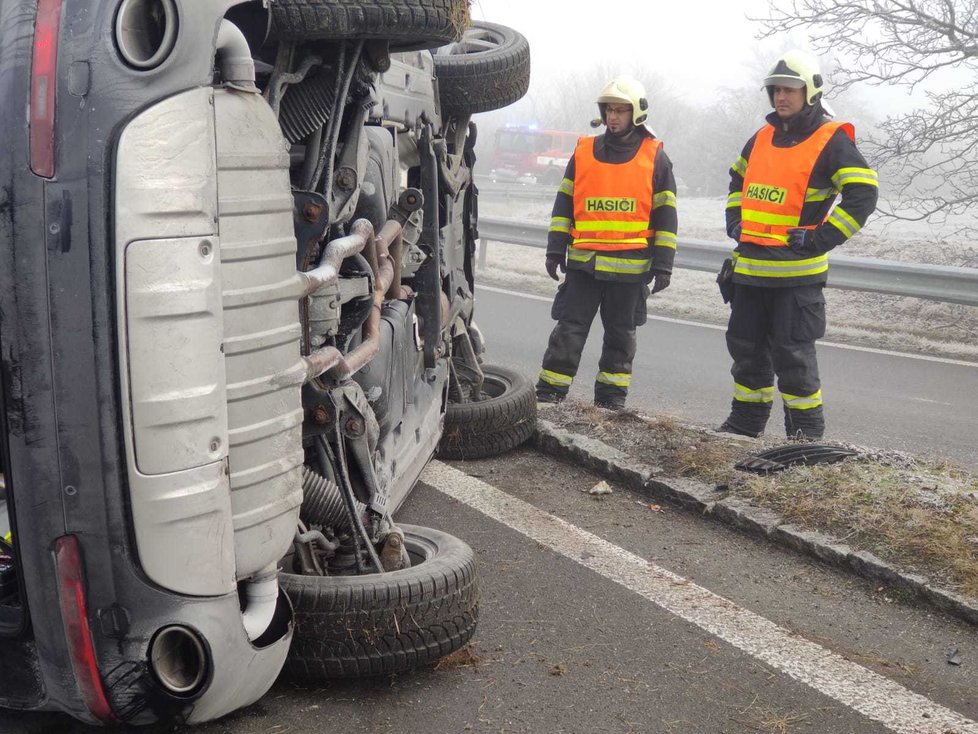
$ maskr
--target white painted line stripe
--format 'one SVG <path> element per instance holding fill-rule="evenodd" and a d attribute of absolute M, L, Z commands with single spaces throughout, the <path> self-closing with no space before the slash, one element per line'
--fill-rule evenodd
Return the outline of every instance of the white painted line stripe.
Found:
<path fill-rule="evenodd" d="M 868 347 L 819 340 L 818 346 L 908 359 L 977 368 L 978 362 L 926 355 L 906 353 Z M 694 321 L 658 316 L 649 312 L 648 318 L 657 321 L 721 331 L 727 331 L 725 326 Z M 551 303 L 553 298 L 490 286 L 479 284 L 479 290 L 484 290 L 504 295 L 514 296 L 546 303 Z"/>
<path fill-rule="evenodd" d="M 779 626 L 770 621 L 671 572 L 441 462 L 430 463 L 420 480 L 566 557 L 635 592 L 682 619 L 688 621 L 823 694 L 900 734 L 978 734 L 978 723 L 944 707 Z"/>

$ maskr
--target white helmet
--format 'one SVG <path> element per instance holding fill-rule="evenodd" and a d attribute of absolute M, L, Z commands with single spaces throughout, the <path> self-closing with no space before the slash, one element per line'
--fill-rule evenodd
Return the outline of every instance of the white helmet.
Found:
<path fill-rule="evenodd" d="M 598 95 L 597 100 L 601 120 L 598 124 L 604 121 L 604 105 L 611 103 L 630 104 L 633 108 L 632 123 L 637 126 L 642 124 L 647 120 L 649 107 L 644 86 L 637 80 L 626 77 L 619 77 L 608 82 Z"/>
<path fill-rule="evenodd" d="M 793 50 L 787 52 L 777 61 L 763 82 L 773 108 L 773 86 L 780 86 L 795 88 L 806 88 L 806 101 L 808 105 L 814 105 L 821 97 L 824 90 L 824 82 L 817 60 L 805 52 L 798 50 Z"/>

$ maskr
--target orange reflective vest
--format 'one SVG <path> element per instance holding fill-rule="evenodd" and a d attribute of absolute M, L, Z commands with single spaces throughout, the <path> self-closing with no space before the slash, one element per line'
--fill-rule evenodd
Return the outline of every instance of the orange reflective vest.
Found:
<path fill-rule="evenodd" d="M 612 164 L 600 162 L 594 156 L 595 137 L 585 137 L 580 140 L 575 151 L 575 171 L 573 195 L 574 209 L 574 223 L 570 230 L 572 238 L 571 248 L 583 250 L 610 251 L 626 251 L 644 248 L 655 233 L 649 226 L 653 204 L 653 180 L 655 157 L 662 142 L 649 138 L 644 139 L 635 156 L 628 163 Z"/>
<path fill-rule="evenodd" d="M 774 126 L 768 125 L 757 132 L 744 176 L 741 207 L 741 241 L 766 246 L 787 246 L 787 229 L 803 227 L 812 230 L 822 222 L 801 225 L 800 219 L 813 169 L 819 156 L 840 126 L 854 141 L 854 128 L 850 123 L 830 122 L 822 125 L 805 140 L 790 148 L 780 148 L 773 145 Z"/>

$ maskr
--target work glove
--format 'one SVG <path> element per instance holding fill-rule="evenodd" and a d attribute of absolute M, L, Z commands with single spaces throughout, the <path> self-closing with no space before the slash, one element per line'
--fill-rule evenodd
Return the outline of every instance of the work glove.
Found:
<path fill-rule="evenodd" d="M 553 280 L 559 280 L 559 277 L 557 273 L 558 269 L 562 273 L 566 273 L 565 259 L 563 255 L 559 254 L 547 254 L 545 266 L 548 274 Z"/>
<path fill-rule="evenodd" d="M 804 255 L 815 255 L 821 252 L 816 243 L 816 235 L 815 230 L 802 228 L 793 228 L 787 230 L 788 242 L 788 246 L 793 252 Z"/>
<path fill-rule="evenodd" d="M 732 226 L 728 232 L 728 236 L 732 239 L 739 243 L 742 231 L 742 227 L 740 222 L 738 222 Z"/>
<path fill-rule="evenodd" d="M 671 278 L 671 274 L 659 271 L 653 273 L 653 281 L 651 287 L 650 293 L 654 294 L 667 288 L 670 284 Z"/>

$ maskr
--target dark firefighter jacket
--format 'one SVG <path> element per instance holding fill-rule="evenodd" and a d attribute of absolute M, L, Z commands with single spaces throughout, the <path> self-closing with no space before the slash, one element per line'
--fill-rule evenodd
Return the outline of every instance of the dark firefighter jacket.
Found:
<path fill-rule="evenodd" d="M 613 253 L 614 257 L 626 260 L 650 260 L 650 270 L 655 273 L 671 273 L 675 254 L 677 229 L 676 188 L 671 161 L 660 145 L 654 161 L 652 211 L 648 229 L 655 232 L 645 248 Z M 571 156 L 554 202 L 548 238 L 547 254 L 566 257 L 572 239 L 570 231 L 573 226 L 574 206 L 573 198 L 575 171 L 575 157 Z M 643 125 L 632 129 L 631 134 L 618 138 L 608 133 L 595 138 L 594 158 L 601 163 L 624 164 L 632 160 L 638 151 L 644 137 L 654 137 Z M 595 259 L 591 256 L 587 261 L 569 260 L 566 267 L 587 272 L 599 280 L 633 281 L 647 279 L 642 275 L 595 270 Z"/>
<path fill-rule="evenodd" d="M 854 143 L 843 129 L 837 129 L 817 157 L 808 184 L 799 226 L 815 226 L 812 248 L 799 254 L 785 246 L 772 247 L 741 241 L 735 249 L 734 283 L 778 287 L 825 283 L 827 279 L 827 253 L 853 235 L 864 225 L 868 217 L 874 211 L 878 195 L 877 174 L 870 168 Z M 820 105 L 811 106 L 784 123 L 773 111 L 766 119 L 774 129 L 772 148 L 787 148 L 807 139 L 817 129 L 827 121 Z M 726 231 L 733 236 L 740 224 L 744 176 L 754 147 L 756 134 L 749 139 L 740 156 L 730 169 L 730 184 L 726 210 Z M 782 273 L 791 271 L 785 270 L 785 262 L 804 261 L 809 264 L 823 258 L 825 266 L 820 272 L 800 276 L 770 275 L 779 273 L 779 267 L 769 267 L 764 263 L 779 265 Z M 842 195 L 834 210 L 831 208 L 837 196 Z"/>

